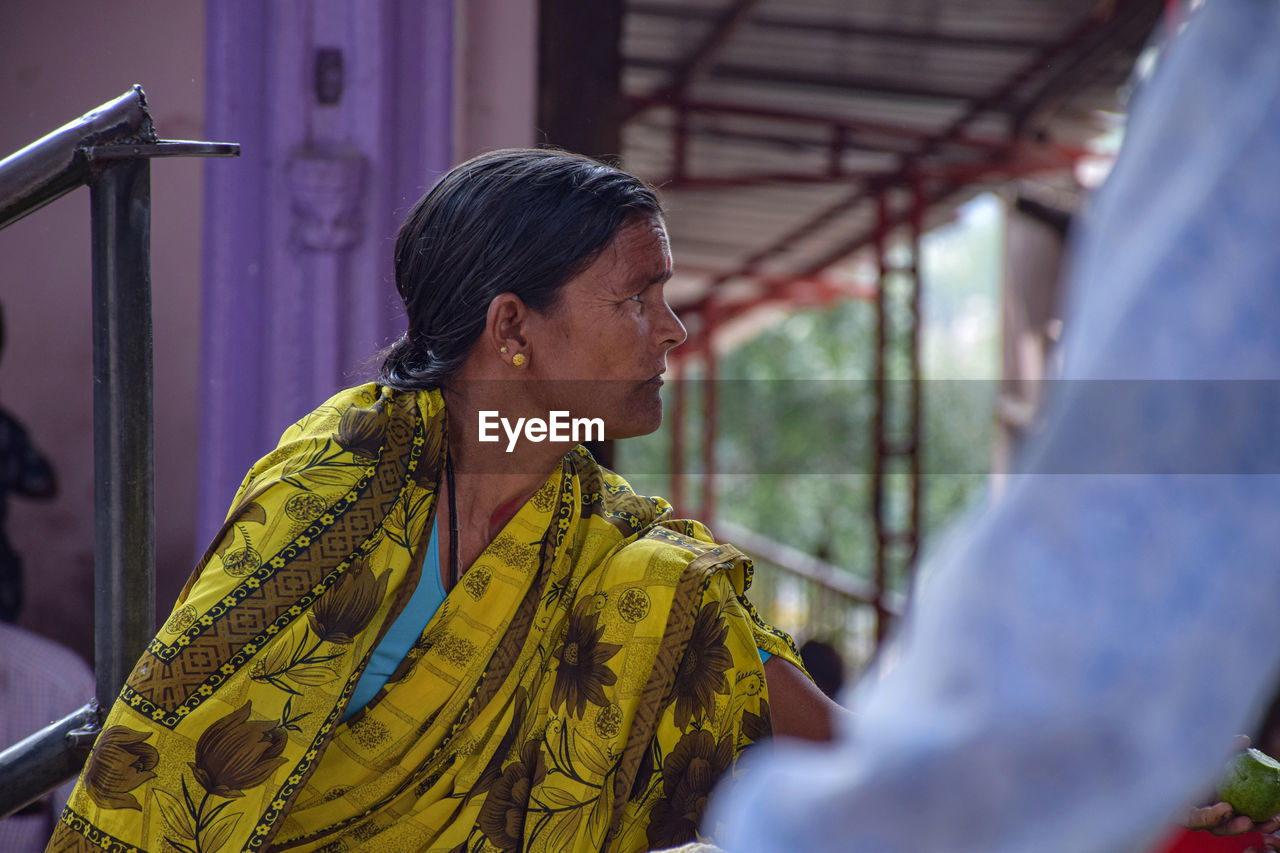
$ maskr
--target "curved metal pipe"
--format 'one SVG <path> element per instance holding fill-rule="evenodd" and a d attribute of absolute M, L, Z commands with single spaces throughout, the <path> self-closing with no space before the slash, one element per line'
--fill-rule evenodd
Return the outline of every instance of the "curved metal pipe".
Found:
<path fill-rule="evenodd" d="M 157 139 L 143 89 L 135 84 L 127 93 L 96 108 L 0 161 L 0 229 L 87 182 L 89 162 L 83 151 L 86 147 L 134 142 L 155 143 Z"/>
<path fill-rule="evenodd" d="M 80 709 L 0 752 L 0 819 L 6 817 L 47 794 L 80 771 L 100 730 L 100 708 L 95 700 Z"/>

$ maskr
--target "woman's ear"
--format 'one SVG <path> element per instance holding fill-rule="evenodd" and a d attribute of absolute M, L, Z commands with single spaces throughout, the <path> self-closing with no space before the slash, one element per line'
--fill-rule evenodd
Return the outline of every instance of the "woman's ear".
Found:
<path fill-rule="evenodd" d="M 502 355 L 504 360 L 511 361 L 514 355 L 527 349 L 526 328 L 530 312 L 527 306 L 517 295 L 508 292 L 500 294 L 492 299 L 488 309 L 484 334 L 486 342 L 494 352 Z"/>

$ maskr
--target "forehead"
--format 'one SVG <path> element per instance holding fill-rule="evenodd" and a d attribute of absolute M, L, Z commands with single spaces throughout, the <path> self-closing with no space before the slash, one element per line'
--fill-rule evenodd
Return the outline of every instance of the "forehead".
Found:
<path fill-rule="evenodd" d="M 590 271 L 599 276 L 632 275 L 662 275 L 669 269 L 671 263 L 669 241 L 664 224 L 659 217 L 644 217 L 628 221 L 618 232 L 614 239 L 601 253 L 590 267 Z"/>

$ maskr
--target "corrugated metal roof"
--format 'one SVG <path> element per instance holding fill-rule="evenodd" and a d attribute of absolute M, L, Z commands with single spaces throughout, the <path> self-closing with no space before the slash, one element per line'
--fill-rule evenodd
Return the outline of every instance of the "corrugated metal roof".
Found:
<path fill-rule="evenodd" d="M 991 181 L 1067 162 L 1074 148 L 1095 132 L 1093 111 L 1120 108 L 1117 92 L 1160 15 L 1162 0 L 634 0 L 630 0 L 624 21 L 624 87 L 633 109 L 623 133 L 625 166 L 663 187 L 679 273 L 672 300 L 690 304 L 715 287 L 813 275 L 870 236 L 874 223 L 874 195 L 883 188 L 904 185 L 906 170 L 917 169 L 927 193 L 939 196 L 935 218 Z"/>

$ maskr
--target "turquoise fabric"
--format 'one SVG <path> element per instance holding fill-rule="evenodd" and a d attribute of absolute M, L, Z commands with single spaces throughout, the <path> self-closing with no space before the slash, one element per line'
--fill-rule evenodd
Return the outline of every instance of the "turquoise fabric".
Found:
<path fill-rule="evenodd" d="M 422 576 L 409 601 L 373 652 L 370 660 L 359 680 L 343 716 L 344 721 L 366 705 L 378 693 L 422 632 L 446 597 L 439 572 L 438 525 L 433 529 L 424 562 Z"/>

